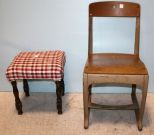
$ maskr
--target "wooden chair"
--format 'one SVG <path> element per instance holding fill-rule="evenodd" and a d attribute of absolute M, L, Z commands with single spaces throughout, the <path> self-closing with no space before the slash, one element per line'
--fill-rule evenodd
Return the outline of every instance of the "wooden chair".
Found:
<path fill-rule="evenodd" d="M 89 35 L 88 54 L 88 58 L 84 69 L 83 78 L 83 89 L 84 111 L 84 128 L 87 129 L 89 125 L 89 117 L 90 109 L 95 109 L 116 110 L 133 110 L 135 111 L 138 129 L 141 131 L 143 126 L 142 123 L 147 93 L 148 81 L 148 72 L 144 64 L 139 57 L 139 46 L 140 24 L 140 5 L 136 3 L 124 2 L 119 2 L 113 1 L 111 2 L 101 2 L 91 3 L 89 6 Z M 133 54 L 110 53 L 93 53 L 93 17 L 135 17 L 136 19 L 135 39 L 134 52 Z M 91 98 L 91 89 L 94 84 L 123 84 L 130 85 L 132 88 L 131 99 L 132 97 L 132 104 L 126 105 L 103 105 L 92 103 Z M 141 105 L 139 106 L 136 95 L 136 86 L 143 90 L 142 91 Z"/>

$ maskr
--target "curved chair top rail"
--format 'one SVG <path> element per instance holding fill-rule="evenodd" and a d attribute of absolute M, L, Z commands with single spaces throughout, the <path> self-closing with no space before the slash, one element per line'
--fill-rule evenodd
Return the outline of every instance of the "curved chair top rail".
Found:
<path fill-rule="evenodd" d="M 140 5 L 136 3 L 129 2 L 115 1 L 106 1 L 104 2 L 99 2 L 91 3 L 89 6 L 89 16 L 94 17 L 104 17 L 102 16 L 111 17 L 139 17 L 140 15 Z"/>

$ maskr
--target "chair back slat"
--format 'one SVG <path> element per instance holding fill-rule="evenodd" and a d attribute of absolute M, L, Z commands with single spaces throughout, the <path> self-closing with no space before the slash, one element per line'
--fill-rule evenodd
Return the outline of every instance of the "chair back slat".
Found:
<path fill-rule="evenodd" d="M 123 2 L 117 1 L 119 2 L 113 1 L 115 2 L 98 2 L 90 4 L 89 9 L 89 16 L 98 17 L 104 16 L 113 17 L 111 16 L 116 17 L 116 16 L 119 17 L 135 17 L 140 16 L 140 8 L 139 4 L 127 2 Z"/>

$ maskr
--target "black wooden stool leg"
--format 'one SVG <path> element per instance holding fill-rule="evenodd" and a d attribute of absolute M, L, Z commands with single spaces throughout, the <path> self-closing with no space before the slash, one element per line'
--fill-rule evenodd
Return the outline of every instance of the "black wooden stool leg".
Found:
<path fill-rule="evenodd" d="M 23 79 L 23 88 L 26 96 L 29 96 L 29 88 L 28 81 L 25 79 Z"/>
<path fill-rule="evenodd" d="M 62 85 L 62 81 L 56 81 L 56 87 L 57 101 L 57 106 L 58 114 L 62 114 L 62 89 L 63 91 Z"/>
<path fill-rule="evenodd" d="M 61 80 L 62 90 L 62 96 L 64 96 L 65 92 L 65 88 L 64 79 Z"/>
<path fill-rule="evenodd" d="M 16 81 L 12 81 L 11 83 L 13 88 L 13 92 L 15 99 L 15 105 L 19 115 L 21 115 L 23 113 L 22 110 L 22 104 L 19 97 L 19 94 Z"/>

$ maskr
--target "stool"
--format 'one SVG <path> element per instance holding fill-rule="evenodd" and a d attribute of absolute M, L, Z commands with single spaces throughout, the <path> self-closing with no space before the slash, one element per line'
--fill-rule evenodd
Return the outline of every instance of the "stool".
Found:
<path fill-rule="evenodd" d="M 29 96 L 29 90 L 28 81 L 26 80 L 30 80 L 34 79 L 39 80 L 45 79 L 46 80 L 50 80 L 54 81 L 56 85 L 57 105 L 58 114 L 62 114 L 62 95 L 64 95 L 64 71 L 65 57 L 65 53 L 62 51 L 58 50 L 56 51 L 50 51 L 30 52 L 22 52 L 17 55 L 14 59 L 13 61 L 7 69 L 6 74 L 7 79 L 11 82 L 13 88 L 13 92 L 15 99 L 15 105 L 19 115 L 20 115 L 23 113 L 22 109 L 22 105 L 21 101 L 19 97 L 19 94 L 17 86 L 17 80 L 23 80 L 23 88 L 26 96 Z"/>

